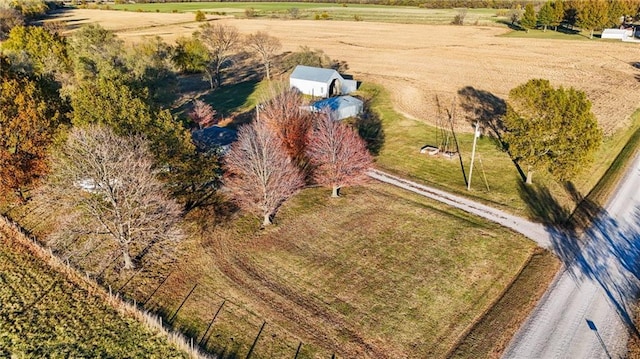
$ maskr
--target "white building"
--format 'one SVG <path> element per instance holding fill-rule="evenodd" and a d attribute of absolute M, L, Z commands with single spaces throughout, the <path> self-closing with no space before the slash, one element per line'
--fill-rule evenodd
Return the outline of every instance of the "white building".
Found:
<path fill-rule="evenodd" d="M 336 70 L 306 66 L 302 65 L 298 65 L 294 70 L 290 77 L 290 88 L 295 88 L 304 94 L 313 96 L 326 98 L 340 95 L 347 94 L 357 89 L 357 81 L 353 80 L 344 79 Z"/>

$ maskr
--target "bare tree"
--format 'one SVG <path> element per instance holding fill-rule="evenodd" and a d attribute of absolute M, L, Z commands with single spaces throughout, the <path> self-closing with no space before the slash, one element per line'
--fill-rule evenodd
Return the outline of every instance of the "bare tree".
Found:
<path fill-rule="evenodd" d="M 165 188 L 152 171 L 153 157 L 148 149 L 146 140 L 140 137 L 118 137 L 107 127 L 73 128 L 66 142 L 54 156 L 52 163 L 52 173 L 38 195 L 46 199 L 40 202 L 55 205 L 54 211 L 61 212 L 69 218 L 53 237 L 54 246 L 72 248 L 92 247 L 91 243 L 97 243 L 101 246 L 106 246 L 121 257 L 124 269 L 134 269 L 134 262 L 139 261 L 151 251 L 171 250 L 183 236 L 178 226 L 181 214 L 180 206 L 168 197 Z"/>
<path fill-rule="evenodd" d="M 206 128 L 211 126 L 216 123 L 215 118 L 216 111 L 208 104 L 200 100 L 195 100 L 193 110 L 188 114 L 190 119 L 198 125 L 200 129 Z"/>
<path fill-rule="evenodd" d="M 265 122 L 257 120 L 240 128 L 237 141 L 232 147 L 226 158 L 227 179 L 226 184 L 233 192 L 237 201 L 242 207 L 259 212 L 263 218 L 263 226 L 271 225 L 273 217 L 282 203 L 297 192 L 304 185 L 303 176 L 287 155 L 281 141 L 277 135 L 269 129 Z"/>
<path fill-rule="evenodd" d="M 272 60 L 276 52 L 280 50 L 282 46 L 278 38 L 271 36 L 265 32 L 259 31 L 254 34 L 248 35 L 245 41 L 248 46 L 258 53 L 263 63 L 267 80 L 271 80 L 270 73 L 270 69 Z"/>
<path fill-rule="evenodd" d="M 278 89 L 274 87 L 271 91 L 270 99 L 263 102 L 259 110 L 260 120 L 264 121 L 271 130 L 279 137 L 283 144 L 286 152 L 293 161 L 300 169 L 305 170 L 307 165 L 306 148 L 313 122 L 311 113 L 304 109 L 304 100 L 301 93 L 294 89 Z"/>
<path fill-rule="evenodd" d="M 372 158 L 367 149 L 365 141 L 359 136 L 356 130 L 343 123 L 334 120 L 328 115 L 320 116 L 315 130 L 308 145 L 308 154 L 314 169 L 314 178 L 318 184 L 332 187 L 332 197 L 338 197 L 340 188 L 344 186 L 362 183 L 366 178 L 366 172 L 372 165 Z"/>
<path fill-rule="evenodd" d="M 201 27 L 201 31 L 199 37 L 209 52 L 210 60 L 205 70 L 209 78 L 211 89 L 221 86 L 221 69 L 232 57 L 236 49 L 241 41 L 241 37 L 236 27 L 215 24 L 213 25 L 206 23 Z"/>

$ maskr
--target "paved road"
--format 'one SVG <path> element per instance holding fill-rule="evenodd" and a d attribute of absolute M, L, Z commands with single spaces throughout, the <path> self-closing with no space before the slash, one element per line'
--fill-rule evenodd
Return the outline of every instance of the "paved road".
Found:
<path fill-rule="evenodd" d="M 628 333 L 626 324 L 631 325 L 630 316 L 639 289 L 640 261 L 640 154 L 619 185 L 618 189 L 605 208 L 600 210 L 594 224 L 579 241 L 569 233 L 561 233 L 550 229 L 552 248 L 564 262 L 566 268 L 556 279 L 530 317 L 515 336 L 504 354 L 504 358 L 619 358 L 625 356 Z"/>
<path fill-rule="evenodd" d="M 618 189 L 606 207 L 593 209 L 597 216 L 593 226 L 584 233 L 584 238 L 578 240 L 576 233 L 548 228 L 476 202 L 375 170 L 368 173 L 372 178 L 395 185 L 464 210 L 503 225 L 527 236 L 543 247 L 554 251 L 565 265 L 526 322 L 512 340 L 504 354 L 505 358 L 618 358 L 625 355 L 631 312 L 628 307 L 633 304 L 639 288 L 640 269 L 638 265 L 640 257 L 640 154 L 620 184 Z"/>

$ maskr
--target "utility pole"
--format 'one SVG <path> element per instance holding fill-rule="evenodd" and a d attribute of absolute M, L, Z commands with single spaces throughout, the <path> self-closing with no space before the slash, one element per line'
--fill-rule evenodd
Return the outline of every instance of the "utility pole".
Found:
<path fill-rule="evenodd" d="M 479 129 L 479 122 L 476 122 L 475 127 L 474 138 L 472 151 L 470 168 L 469 177 L 467 188 L 467 190 L 470 190 L 471 184 L 472 175 L 473 167 L 474 160 L 476 147 L 477 139 L 478 138 L 480 134 Z"/>

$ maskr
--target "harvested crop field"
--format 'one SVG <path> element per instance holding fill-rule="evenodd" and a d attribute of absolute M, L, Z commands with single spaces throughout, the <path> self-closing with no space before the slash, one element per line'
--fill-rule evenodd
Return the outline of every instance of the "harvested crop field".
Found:
<path fill-rule="evenodd" d="M 283 41 L 283 51 L 294 51 L 301 46 L 320 49 L 333 58 L 347 61 L 350 73 L 358 80 L 378 83 L 390 90 L 397 110 L 411 117 L 434 123 L 436 114 L 435 95 L 439 95 L 441 101 L 449 105 L 459 90 L 468 87 L 487 92 L 501 98 L 506 98 L 510 89 L 532 78 L 547 78 L 555 85 L 571 86 L 586 91 L 593 104 L 593 109 L 606 133 L 611 133 L 629 123 L 631 114 L 640 104 L 637 93 L 640 88 L 640 70 L 633 65 L 640 60 L 640 47 L 636 44 L 595 40 L 574 41 L 502 37 L 508 30 L 502 27 L 487 27 L 402 24 L 363 22 L 260 19 L 235 19 L 218 17 L 215 22 L 237 26 L 242 33 L 266 31 Z M 181 36 L 190 36 L 198 27 L 191 14 L 140 13 L 100 10 L 71 10 L 61 14 L 60 20 L 70 21 L 74 26 L 89 22 L 97 22 L 109 29 L 117 30 L 119 36 L 128 41 L 138 41 L 156 34 L 169 42 Z M 460 129 L 471 131 L 471 127 L 459 120 Z"/>

